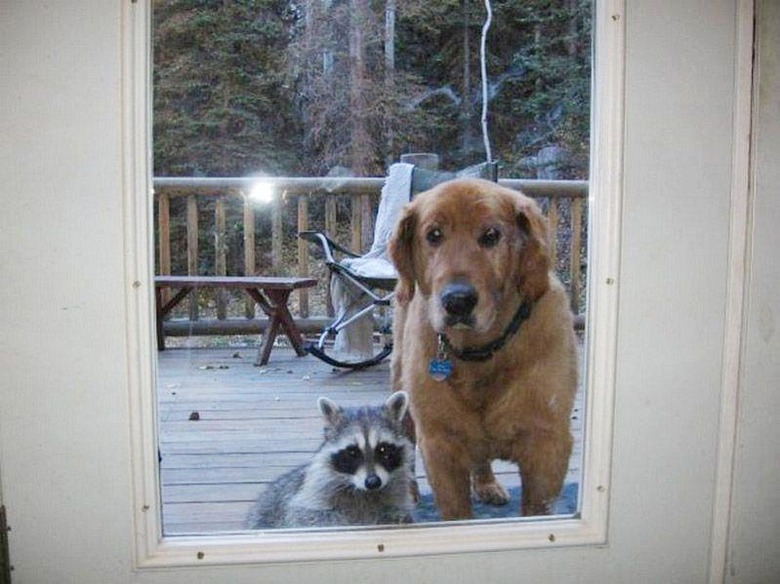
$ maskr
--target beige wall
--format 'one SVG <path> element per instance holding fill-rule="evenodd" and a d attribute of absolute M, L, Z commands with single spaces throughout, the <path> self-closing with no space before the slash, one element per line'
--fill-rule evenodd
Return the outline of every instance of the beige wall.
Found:
<path fill-rule="evenodd" d="M 701 582 L 707 579 L 715 497 L 728 263 L 735 69 L 735 2 L 724 0 L 630 0 L 627 10 L 625 181 L 613 471 L 608 545 L 596 547 L 301 565 L 134 572 L 128 409 L 123 206 L 120 6 L 127 2 L 0 1 L 0 180 L 3 211 L 0 215 L 0 331 L 0 479 L 12 531 L 10 535 L 15 582 L 241 582 L 310 580 L 396 582 Z M 777 184 L 778 135 L 776 54 L 765 48 L 762 79 L 765 89 L 757 147 L 757 192 L 743 393 L 731 549 L 736 582 L 757 582 L 780 571 L 777 530 L 780 523 L 777 406 L 780 369 L 774 321 L 778 304 L 777 235 L 780 213 L 772 185 Z M 778 46 L 777 5 L 759 2 L 770 19 L 760 27 L 764 47 Z"/>

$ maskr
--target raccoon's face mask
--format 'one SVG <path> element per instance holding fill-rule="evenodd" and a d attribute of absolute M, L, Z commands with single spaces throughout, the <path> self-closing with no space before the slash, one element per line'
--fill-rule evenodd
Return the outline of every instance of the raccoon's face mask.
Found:
<path fill-rule="evenodd" d="M 378 491 L 388 484 L 397 470 L 403 468 L 410 458 L 408 452 L 411 446 L 401 429 L 401 422 L 408 408 L 408 395 L 404 392 L 397 392 L 389 397 L 382 408 L 364 408 L 356 410 L 345 410 L 326 398 L 320 398 L 319 405 L 326 422 L 326 444 L 331 443 L 333 448 L 330 458 L 331 468 L 342 476 L 357 490 Z"/>
<path fill-rule="evenodd" d="M 352 484 L 356 489 L 370 491 L 379 490 L 388 484 L 393 473 L 403 465 L 406 459 L 405 447 L 387 442 L 380 442 L 374 446 L 367 442 L 362 447 L 357 444 L 352 444 L 338 451 L 331 455 L 331 464 L 334 470 L 349 477 Z"/>

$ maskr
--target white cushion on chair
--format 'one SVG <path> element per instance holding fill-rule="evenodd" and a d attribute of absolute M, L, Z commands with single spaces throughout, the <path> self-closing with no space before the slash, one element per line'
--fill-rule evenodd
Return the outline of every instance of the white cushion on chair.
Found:
<path fill-rule="evenodd" d="M 357 275 L 368 278 L 394 279 L 397 278 L 397 273 L 392 263 L 383 257 L 377 257 L 371 258 L 363 256 L 359 258 L 347 258 L 340 263 L 344 265 Z"/>

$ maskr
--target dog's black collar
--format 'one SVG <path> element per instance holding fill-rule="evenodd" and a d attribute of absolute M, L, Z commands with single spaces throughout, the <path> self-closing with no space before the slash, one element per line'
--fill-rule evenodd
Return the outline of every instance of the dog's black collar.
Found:
<path fill-rule="evenodd" d="M 511 337 L 516 334 L 523 322 L 529 318 L 534 304 L 530 301 L 525 301 L 519 307 L 510 323 L 505 330 L 502 336 L 487 344 L 481 347 L 472 349 L 458 349 L 453 346 L 444 334 L 439 334 L 439 344 L 448 353 L 463 361 L 480 362 L 486 361 L 502 348 Z"/>

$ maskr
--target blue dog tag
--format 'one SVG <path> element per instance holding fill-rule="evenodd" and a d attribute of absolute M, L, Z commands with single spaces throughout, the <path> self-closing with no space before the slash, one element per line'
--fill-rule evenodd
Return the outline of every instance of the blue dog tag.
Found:
<path fill-rule="evenodd" d="M 452 362 L 448 359 L 441 359 L 435 358 L 430 361 L 429 368 L 429 375 L 436 381 L 443 381 L 447 379 L 451 376 L 453 368 Z"/>

